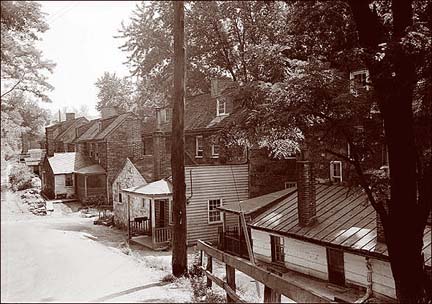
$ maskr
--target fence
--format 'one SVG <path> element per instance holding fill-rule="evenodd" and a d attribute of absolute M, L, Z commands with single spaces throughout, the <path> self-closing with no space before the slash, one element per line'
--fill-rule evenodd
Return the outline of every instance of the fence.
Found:
<path fill-rule="evenodd" d="M 227 302 L 230 303 L 236 302 L 241 303 L 245 303 L 236 292 L 235 275 L 235 270 L 240 271 L 265 285 L 264 286 L 264 303 L 280 303 L 282 294 L 297 302 L 328 303 L 332 301 L 317 294 L 313 291 L 309 290 L 307 286 L 302 286 L 294 281 L 290 281 L 260 267 L 254 265 L 250 262 L 217 249 L 204 242 L 199 240 L 196 247 L 201 251 L 201 268 L 207 277 L 207 287 L 212 288 L 212 281 L 225 290 L 227 297 Z M 226 282 L 212 274 L 213 257 L 214 258 L 226 264 Z M 207 264 L 205 269 L 202 264 L 202 251 L 207 255 Z"/>

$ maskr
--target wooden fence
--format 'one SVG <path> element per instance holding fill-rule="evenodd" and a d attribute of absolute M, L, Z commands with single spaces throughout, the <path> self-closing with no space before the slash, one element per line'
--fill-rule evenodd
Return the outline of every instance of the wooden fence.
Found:
<path fill-rule="evenodd" d="M 317 294 L 313 290 L 309 290 L 308 286 L 302 286 L 294 281 L 290 281 L 289 278 L 283 278 L 267 270 L 252 264 L 251 262 L 229 254 L 215 248 L 204 242 L 199 240 L 196 247 L 201 251 L 201 257 L 203 251 L 207 257 L 207 263 L 204 269 L 201 258 L 201 268 L 207 277 L 207 287 L 212 287 L 212 281 L 225 290 L 228 303 L 247 303 L 236 293 L 235 274 L 236 269 L 258 281 L 264 285 L 264 303 L 280 303 L 282 294 L 297 302 L 324 303 L 329 303 L 333 301 Z M 214 258 L 226 264 L 226 282 L 212 274 L 213 258 Z"/>

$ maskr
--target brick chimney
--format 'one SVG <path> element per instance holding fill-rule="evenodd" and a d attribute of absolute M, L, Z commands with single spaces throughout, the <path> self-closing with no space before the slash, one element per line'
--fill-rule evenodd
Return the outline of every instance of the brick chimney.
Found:
<path fill-rule="evenodd" d="M 101 113 L 102 119 L 104 119 L 118 115 L 118 112 L 116 108 L 115 107 L 111 107 L 105 106 L 107 107 L 102 107 L 100 111 Z"/>
<path fill-rule="evenodd" d="M 299 225 L 303 227 L 313 225 L 316 221 L 316 200 L 315 179 L 313 167 L 313 162 L 305 160 L 298 160 L 296 165 L 297 173 L 297 180 L 298 202 L 298 209 Z"/>
<path fill-rule="evenodd" d="M 161 130 L 162 120 L 162 110 L 161 108 L 157 108 L 155 109 L 156 115 L 156 130 L 159 131 Z"/>
<path fill-rule="evenodd" d="M 75 113 L 71 112 L 70 113 L 66 113 L 66 121 L 74 120 L 75 118 Z"/>
<path fill-rule="evenodd" d="M 165 143 L 165 139 L 163 135 L 163 131 L 158 130 L 154 132 L 153 133 L 153 178 L 154 180 L 158 180 L 161 178 L 164 171 L 163 167 L 165 152 L 166 154 Z"/>
<path fill-rule="evenodd" d="M 383 225 L 380 217 L 378 213 L 375 210 L 376 215 L 376 219 L 377 235 L 377 241 L 381 243 L 385 243 L 386 242 L 385 237 Z M 388 204 L 387 200 L 382 200 L 384 201 L 379 202 L 383 204 L 385 210 L 388 212 Z"/>
<path fill-rule="evenodd" d="M 54 131 L 52 128 L 48 127 L 46 129 L 45 127 L 46 133 L 46 139 L 45 143 L 46 147 L 46 153 L 48 157 L 50 157 L 54 155 L 55 148 L 54 143 Z"/>

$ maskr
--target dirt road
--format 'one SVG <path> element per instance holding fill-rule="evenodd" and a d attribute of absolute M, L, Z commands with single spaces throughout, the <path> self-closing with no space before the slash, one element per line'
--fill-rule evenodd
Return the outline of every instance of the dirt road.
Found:
<path fill-rule="evenodd" d="M 148 258 L 144 260 L 129 250 L 124 249 L 125 234 L 117 229 L 92 225 L 93 219 L 83 218 L 76 212 L 57 212 L 50 216 L 40 217 L 29 214 L 25 207 L 11 194 L 2 193 L 1 211 L 1 302 L 8 302 L 174 302 L 190 302 L 190 291 L 186 285 L 182 286 L 171 284 L 161 286 L 160 279 L 169 272 L 168 268 L 170 259 L 169 253 L 146 253 Z"/>

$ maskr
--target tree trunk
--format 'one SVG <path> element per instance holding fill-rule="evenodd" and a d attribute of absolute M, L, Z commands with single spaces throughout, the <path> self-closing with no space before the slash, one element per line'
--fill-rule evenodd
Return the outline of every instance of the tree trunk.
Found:
<path fill-rule="evenodd" d="M 173 110 L 172 133 L 171 162 L 173 185 L 173 219 L 174 223 L 173 232 L 172 273 L 177 277 L 184 275 L 187 271 L 187 233 L 186 210 L 186 191 L 184 171 L 184 103 L 185 81 L 185 59 L 184 36 L 184 6 L 183 1 L 177 1 L 173 3 L 174 9 L 174 62 L 175 66 L 174 71 L 174 99 Z"/>
<path fill-rule="evenodd" d="M 367 1 L 350 0 L 350 4 L 359 34 L 360 44 L 367 49 L 367 54 L 372 54 L 367 60 L 367 64 L 383 118 L 385 131 L 385 139 L 388 146 L 390 173 L 390 201 L 387 213 L 381 215 L 391 267 L 394 279 L 398 301 L 405 303 L 423 303 L 427 286 L 422 252 L 424 232 L 428 210 L 418 197 L 417 181 L 418 177 L 417 166 L 417 154 L 414 133 L 414 124 L 412 106 L 414 88 L 416 84 L 416 67 L 411 57 L 403 50 L 400 42 L 406 30 L 412 23 L 412 1 L 392 1 L 393 25 L 392 33 L 388 33 L 375 12 L 369 6 Z M 378 44 L 387 42 L 386 58 L 379 62 L 373 58 L 375 53 L 380 49 Z"/>

